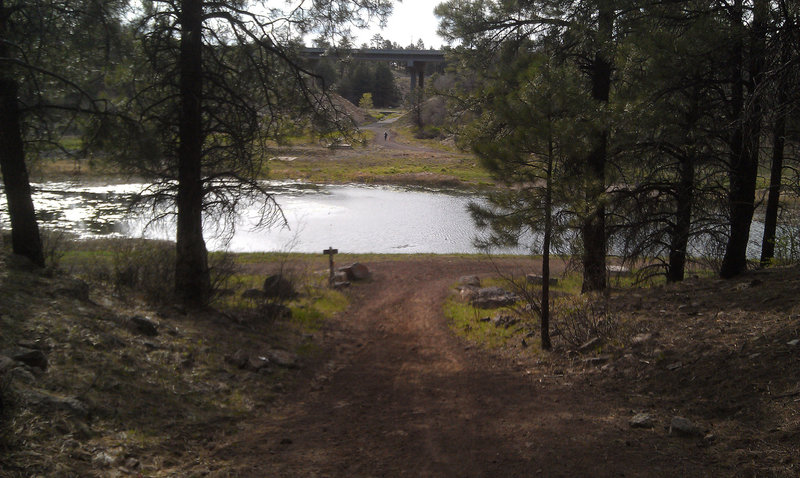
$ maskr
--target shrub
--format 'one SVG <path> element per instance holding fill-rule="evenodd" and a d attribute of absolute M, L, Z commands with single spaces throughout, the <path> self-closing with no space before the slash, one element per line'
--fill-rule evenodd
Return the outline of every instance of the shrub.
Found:
<path fill-rule="evenodd" d="M 579 347 L 593 338 L 599 338 L 606 342 L 614 337 L 618 330 L 618 324 L 616 318 L 609 310 L 607 298 L 599 295 L 585 294 L 578 296 L 570 296 L 558 301 L 554 304 L 554 312 L 551 319 L 553 332 L 553 336 L 558 336 L 568 344 L 575 347 Z"/>
<path fill-rule="evenodd" d="M 173 243 L 166 241 L 134 240 L 122 240 L 114 242 L 113 249 L 111 282 L 116 291 L 120 293 L 127 289 L 140 293 L 149 301 L 155 303 L 168 303 L 173 297 L 174 283 L 175 247 Z"/>

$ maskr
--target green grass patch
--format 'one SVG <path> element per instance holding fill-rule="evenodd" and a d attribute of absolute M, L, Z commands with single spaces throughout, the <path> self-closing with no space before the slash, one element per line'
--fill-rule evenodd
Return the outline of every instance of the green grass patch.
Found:
<path fill-rule="evenodd" d="M 291 307 L 292 311 L 292 321 L 299 326 L 306 332 L 314 332 L 319 330 L 327 319 L 340 312 L 344 311 L 348 304 L 348 300 L 341 292 L 330 289 L 318 289 L 315 296 L 310 297 L 295 304 Z"/>
<path fill-rule="evenodd" d="M 518 323 L 507 328 L 502 326 L 496 327 L 492 322 L 485 319 L 498 313 L 502 313 L 505 309 L 489 310 L 483 310 L 474 308 L 468 303 L 461 301 L 457 296 L 451 296 L 444 303 L 444 313 L 448 320 L 452 329 L 459 335 L 472 342 L 478 343 L 489 348 L 498 348 L 507 346 L 513 343 L 518 344 L 527 332 L 526 324 Z"/>

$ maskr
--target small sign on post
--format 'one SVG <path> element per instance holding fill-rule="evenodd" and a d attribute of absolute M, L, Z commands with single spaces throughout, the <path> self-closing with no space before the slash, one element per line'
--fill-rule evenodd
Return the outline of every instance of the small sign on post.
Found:
<path fill-rule="evenodd" d="M 330 267 L 329 282 L 330 286 L 334 286 L 334 263 L 333 256 L 338 253 L 338 249 L 330 247 L 322 252 L 329 256 L 329 269 Z"/>

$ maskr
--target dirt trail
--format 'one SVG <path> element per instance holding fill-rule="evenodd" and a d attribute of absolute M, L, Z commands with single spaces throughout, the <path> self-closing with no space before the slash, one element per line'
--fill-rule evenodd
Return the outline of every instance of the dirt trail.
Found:
<path fill-rule="evenodd" d="M 331 325 L 325 336 L 332 349 L 328 361 L 309 371 L 310 384 L 286 400 L 286 405 L 254 421 L 251 426 L 212 453 L 231 465 L 226 472 L 243 476 L 330 477 L 395 476 L 423 477 L 594 476 L 719 476 L 695 442 L 666 441 L 649 431 L 631 430 L 627 423 L 631 411 L 587 384 L 571 383 L 542 371 L 542 367 L 527 370 L 525 365 L 467 345 L 449 330 L 442 315 L 442 303 L 460 275 L 492 273 L 493 266 L 482 261 L 426 260 L 370 264 L 374 280 L 351 289 L 351 308 Z"/>
<path fill-rule="evenodd" d="M 398 141 L 398 135 L 396 131 L 392 129 L 392 123 L 386 122 L 379 122 L 363 126 L 362 125 L 361 129 L 372 132 L 375 136 L 369 142 L 369 147 L 374 149 L 383 150 L 392 150 L 413 152 L 440 153 L 442 151 L 432 148 Z M 389 133 L 384 140 L 384 132 Z"/>

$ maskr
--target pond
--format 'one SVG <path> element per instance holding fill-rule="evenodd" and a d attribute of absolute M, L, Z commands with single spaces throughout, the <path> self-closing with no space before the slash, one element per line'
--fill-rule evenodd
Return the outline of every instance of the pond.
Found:
<path fill-rule="evenodd" d="M 299 182 L 270 182 L 264 184 L 274 196 L 286 217 L 287 225 L 277 224 L 269 228 L 258 228 L 259 210 L 255 206 L 244 209 L 238 219 L 233 237 L 219 234 L 217 221 L 212 217 L 205 217 L 205 235 L 210 250 L 227 249 L 236 252 L 283 251 L 318 253 L 330 246 L 349 253 L 478 253 L 472 242 L 478 232 L 467 210 L 467 203 L 478 198 L 465 192 L 386 186 L 350 185 L 317 185 Z M 34 204 L 42 227 L 67 231 L 81 238 L 116 237 L 142 237 L 174 240 L 174 225 L 170 220 L 148 225 L 148 218 L 141 214 L 136 215 L 128 213 L 128 205 L 133 197 L 143 191 L 147 183 L 110 184 L 73 181 L 52 181 L 33 184 Z M 3 228 L 9 227 L 3 200 L 0 222 Z M 527 253 L 524 248 L 501 251 L 509 253 Z"/>
<path fill-rule="evenodd" d="M 483 201 L 482 197 L 455 190 L 440 190 L 392 186 L 348 185 L 318 185 L 293 181 L 265 181 L 264 186 L 274 197 L 285 215 L 286 224 L 276 224 L 269 228 L 258 228 L 259 210 L 256 206 L 243 209 L 236 222 L 235 233 L 231 236 L 220 233 L 220 223 L 213 217 L 205 217 L 205 235 L 209 250 L 228 250 L 236 252 L 258 252 L 281 251 L 318 253 L 331 246 L 347 253 L 479 253 L 472 240 L 480 234 L 466 209 L 470 201 Z M 128 206 L 133 198 L 148 186 L 144 182 L 108 183 L 85 181 L 50 181 L 32 184 L 36 211 L 42 227 L 67 231 L 80 238 L 117 237 L 139 237 L 174 240 L 175 234 L 174 222 L 167 220 L 151 225 L 145 213 L 129 214 Z M 755 220 L 751 228 L 750 259 L 759 257 L 763 224 Z M 693 255 L 709 255 L 709 243 L 697 238 L 690 246 Z M 4 198 L 0 203 L 0 228 L 9 228 Z M 528 254 L 527 247 L 493 250 L 497 253 Z"/>

